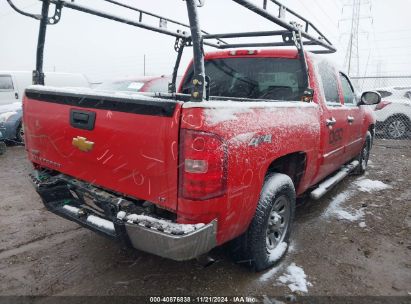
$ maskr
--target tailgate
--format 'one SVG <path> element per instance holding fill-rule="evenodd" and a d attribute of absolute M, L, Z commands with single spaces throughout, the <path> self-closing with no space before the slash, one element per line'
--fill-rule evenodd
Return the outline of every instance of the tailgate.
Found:
<path fill-rule="evenodd" d="M 26 142 L 26 147 L 31 161 L 45 167 L 58 171 L 76 178 L 126 195 L 156 203 L 170 210 L 176 210 L 177 204 L 179 113 L 181 106 L 179 102 L 136 95 L 103 94 L 89 90 L 79 93 L 75 90 L 57 89 L 45 87 L 32 87 L 27 89 L 23 107 Z"/>

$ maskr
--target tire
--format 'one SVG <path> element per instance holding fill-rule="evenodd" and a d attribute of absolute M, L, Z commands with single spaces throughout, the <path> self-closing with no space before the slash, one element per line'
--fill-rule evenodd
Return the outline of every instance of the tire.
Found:
<path fill-rule="evenodd" d="M 386 138 L 393 139 L 402 139 L 406 137 L 408 133 L 410 124 L 409 120 L 407 118 L 399 116 L 395 116 L 388 119 L 387 120 L 384 127 L 384 134 Z"/>
<path fill-rule="evenodd" d="M 368 166 L 368 162 L 371 148 L 372 138 L 371 133 L 368 131 L 366 134 L 366 139 L 362 149 L 360 153 L 357 157 L 356 159 L 359 161 L 359 165 L 354 169 L 353 174 L 356 175 L 360 175 L 364 174 Z"/>
<path fill-rule="evenodd" d="M 254 217 L 246 233 L 235 242 L 239 247 L 242 258 L 248 260 L 254 271 L 261 271 L 276 264 L 284 254 L 287 248 L 287 243 L 290 236 L 292 224 L 294 218 L 296 197 L 294 186 L 290 177 L 284 174 L 274 173 L 269 175 L 266 179 L 262 189 Z"/>
<path fill-rule="evenodd" d="M 3 155 L 6 151 L 6 144 L 2 141 L 0 141 L 0 155 Z"/>
<path fill-rule="evenodd" d="M 16 138 L 17 142 L 24 145 L 24 128 L 22 124 L 20 124 L 16 131 Z"/>

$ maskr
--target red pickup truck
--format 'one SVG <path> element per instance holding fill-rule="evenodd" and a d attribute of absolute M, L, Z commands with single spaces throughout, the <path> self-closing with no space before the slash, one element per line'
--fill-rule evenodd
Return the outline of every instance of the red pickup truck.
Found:
<path fill-rule="evenodd" d="M 301 65 L 296 50 L 264 50 L 259 51 L 225 51 L 207 54 L 205 58 L 205 67 L 210 79 L 210 101 L 196 102 L 175 98 L 153 97 L 130 93 L 111 94 L 88 90 L 61 89 L 39 86 L 28 88 L 24 100 L 24 116 L 26 147 L 29 158 L 37 170 L 32 178 L 47 208 L 62 216 L 103 234 L 128 241 L 136 248 L 177 260 L 191 259 L 235 238 L 240 238 L 245 257 L 252 261 L 256 269 L 263 269 L 273 264 L 273 258 L 289 239 L 296 198 L 315 188 L 317 198 L 333 184 L 333 180 L 354 169 L 359 174 L 365 171 L 372 142 L 375 121 L 372 110 L 361 104 L 379 101 L 377 93 L 366 93 L 359 102 L 348 77 L 319 57 L 306 52 L 309 75 L 309 85 L 315 91 L 311 102 L 297 101 L 303 93 Z M 179 89 L 183 93 L 190 88 L 193 70 L 190 65 Z M 336 177 L 320 182 L 342 167 Z M 253 98 L 261 101 L 244 101 L 243 98 Z"/>
<path fill-rule="evenodd" d="M 232 1 L 279 26 L 284 30 L 213 34 L 200 30 L 197 5 L 204 5 L 205 1 L 185 0 L 190 24 L 185 24 L 114 1 L 108 1 L 113 5 L 139 12 L 139 21 L 133 20 L 63 0 L 42 0 L 42 15 L 32 15 L 21 11 L 9 0 L 9 4 L 18 12 L 40 21 L 36 68 L 33 74 L 33 86 L 26 90 L 23 104 L 26 150 L 35 170 L 31 177 L 46 207 L 53 212 L 99 233 L 144 251 L 177 260 L 188 260 L 206 253 L 213 248 L 232 240 L 238 257 L 250 263 L 255 270 L 262 270 L 274 264 L 285 252 L 290 235 L 297 198 L 309 193 L 316 200 L 351 172 L 363 173 L 366 168 L 374 133 L 375 120 L 372 111 L 366 105 L 379 103 L 381 96 L 375 92 L 365 92 L 358 98 L 347 76 L 317 54 L 336 52 L 329 40 L 310 22 L 275 0 L 269 1 L 279 9 L 278 17 L 267 10 L 267 0 L 261 8 L 246 0 Z M 60 22 L 62 8 L 75 10 L 174 37 L 177 57 L 168 93 L 144 93 L 67 89 L 44 87 L 43 54 L 47 26 Z M 184 47 L 193 47 L 193 60 L 187 69 L 177 93 L 176 78 Z M 240 48 L 261 47 L 295 46 L 296 50 L 273 49 L 257 50 Z M 244 43 L 241 38 L 269 37 L 269 42 Z M 204 55 L 203 45 L 222 50 Z M 146 15 L 159 21 L 158 27 L 144 21 Z M 168 23 L 186 29 L 174 31 L 168 28 Z M 55 16 L 49 17 L 50 4 L 55 5 Z M 286 22 L 286 14 L 292 14 L 294 21 Z M 311 53 L 304 50 L 305 45 L 313 48 Z M 225 40 L 240 39 L 230 43 Z"/>

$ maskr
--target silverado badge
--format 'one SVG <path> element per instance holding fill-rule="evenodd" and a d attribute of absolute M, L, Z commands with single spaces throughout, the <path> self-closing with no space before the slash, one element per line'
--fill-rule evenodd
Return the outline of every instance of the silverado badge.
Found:
<path fill-rule="evenodd" d="M 94 145 L 94 142 L 89 141 L 84 137 L 76 136 L 78 137 L 73 138 L 72 143 L 72 145 L 79 149 L 79 150 L 84 152 L 88 152 L 92 150 Z"/>

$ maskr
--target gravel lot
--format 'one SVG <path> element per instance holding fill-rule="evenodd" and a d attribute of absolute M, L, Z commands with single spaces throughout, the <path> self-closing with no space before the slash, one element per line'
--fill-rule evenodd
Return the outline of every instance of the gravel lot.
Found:
<path fill-rule="evenodd" d="M 45 210 L 27 177 L 30 167 L 23 147 L 9 147 L 7 154 L 0 157 L 0 295 L 163 295 L 167 296 L 184 295 L 253 295 L 282 296 L 292 294 L 289 282 L 280 282 L 293 262 L 304 271 L 307 294 L 297 290 L 294 294 L 317 295 L 367 295 L 406 296 L 411 294 L 411 210 L 411 141 L 389 141 L 379 140 L 374 145 L 369 169 L 364 177 L 349 177 L 319 201 L 307 201 L 298 207 L 290 248 L 285 258 L 274 269 L 261 273 L 252 273 L 245 266 L 236 264 L 229 256 L 225 247 L 215 249 L 210 255 L 217 261 L 206 268 L 196 261 L 176 262 L 129 249 L 121 249 L 119 245 L 59 217 Z"/>

